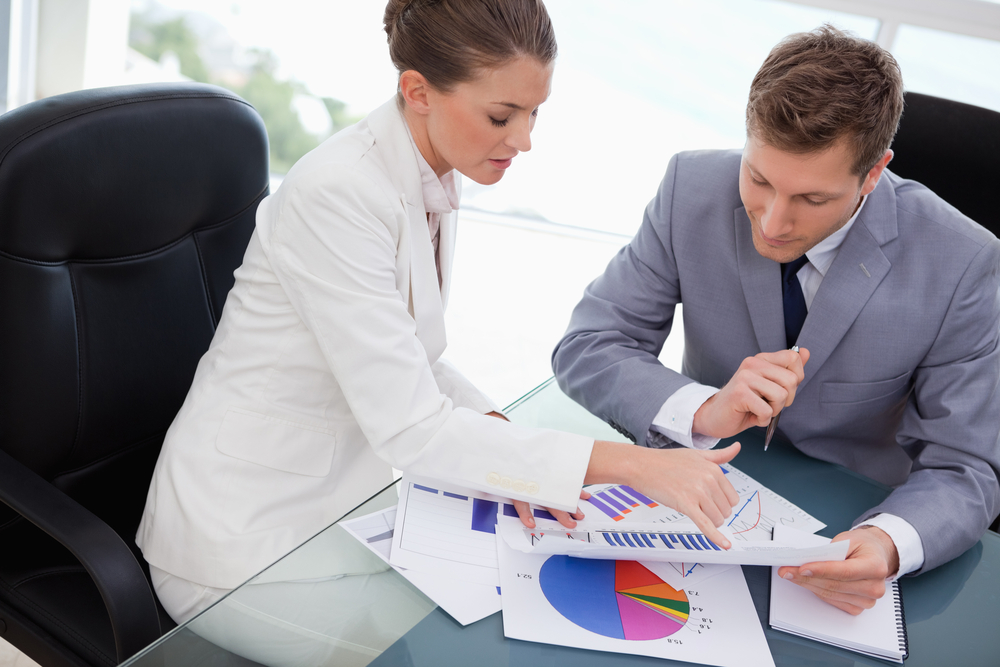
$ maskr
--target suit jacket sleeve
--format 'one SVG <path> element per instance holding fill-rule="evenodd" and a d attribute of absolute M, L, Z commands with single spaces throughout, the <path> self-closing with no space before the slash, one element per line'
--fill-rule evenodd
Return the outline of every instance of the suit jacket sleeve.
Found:
<path fill-rule="evenodd" d="M 396 236 L 409 224 L 398 194 L 384 191 L 374 180 L 350 167 L 330 165 L 294 182 L 271 229 L 262 235 L 262 246 L 295 311 L 316 338 L 328 364 L 342 390 L 354 418 L 377 455 L 395 467 L 475 489 L 494 492 L 566 510 L 575 510 L 594 440 L 570 434 L 522 427 L 458 406 L 443 394 L 416 332 L 416 324 L 396 283 Z"/>
<path fill-rule="evenodd" d="M 671 218 L 677 162 L 675 155 L 670 162 L 658 193 L 647 207 L 639 233 L 611 261 L 604 273 L 588 286 L 581 301 L 574 310 L 566 333 L 553 352 L 553 367 L 560 386 L 565 393 L 638 444 L 648 447 L 647 437 L 652 421 L 669 396 L 692 380 L 662 365 L 657 357 L 670 331 L 675 307 L 681 300 L 677 266 L 673 252 Z"/>
<path fill-rule="evenodd" d="M 1000 509 L 1000 442 L 997 435 L 1000 430 L 1000 287 L 1000 242 L 992 238 L 971 261 L 953 296 L 952 301 L 933 346 L 912 377 L 913 389 L 897 433 L 897 441 L 914 462 L 907 480 L 861 519 L 885 511 L 907 520 L 919 533 L 926 557 L 919 574 L 955 558 L 979 540 Z"/>

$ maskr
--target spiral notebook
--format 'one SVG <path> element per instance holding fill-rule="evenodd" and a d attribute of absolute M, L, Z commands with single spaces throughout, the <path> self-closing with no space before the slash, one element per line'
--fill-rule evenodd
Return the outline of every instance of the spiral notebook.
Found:
<path fill-rule="evenodd" d="M 885 596 L 872 608 L 855 617 L 822 601 L 811 592 L 779 577 L 774 566 L 772 572 L 769 622 L 772 628 L 874 657 L 902 663 L 908 655 L 908 644 L 901 594 L 896 580 L 889 586 Z M 801 541 L 803 546 L 827 543 L 828 539 L 779 526 L 775 527 L 774 539 L 788 542 Z"/>

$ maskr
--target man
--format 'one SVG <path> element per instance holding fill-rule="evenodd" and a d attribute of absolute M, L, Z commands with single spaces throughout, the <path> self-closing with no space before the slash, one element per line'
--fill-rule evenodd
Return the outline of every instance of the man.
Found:
<path fill-rule="evenodd" d="M 779 573 L 851 614 L 861 613 L 885 593 L 885 578 L 925 571 L 952 559 L 976 542 L 1000 509 L 1000 391 L 1000 281 L 1000 241 L 920 185 L 885 170 L 892 157 L 891 144 L 902 109 L 902 82 L 895 59 L 877 45 L 828 27 L 789 37 L 774 48 L 752 83 L 747 110 L 747 141 L 743 151 L 685 152 L 674 157 L 636 235 L 586 291 L 552 360 L 562 390 L 643 446 L 683 445 L 704 449 L 751 426 L 765 426 L 781 411 L 780 430 L 804 453 L 848 467 L 895 488 L 888 498 L 835 539 L 851 541 L 848 560 L 782 568 Z M 684 302 L 685 351 L 682 375 L 664 367 L 656 359 L 670 328 L 675 304 Z"/>

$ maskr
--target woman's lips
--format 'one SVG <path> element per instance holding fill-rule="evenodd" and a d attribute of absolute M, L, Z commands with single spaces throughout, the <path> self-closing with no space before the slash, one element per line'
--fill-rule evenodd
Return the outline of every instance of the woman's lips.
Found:
<path fill-rule="evenodd" d="M 493 159 L 489 159 L 489 162 L 495 167 L 499 169 L 504 170 L 510 166 L 512 162 L 512 158 L 501 159 L 503 160 Z"/>

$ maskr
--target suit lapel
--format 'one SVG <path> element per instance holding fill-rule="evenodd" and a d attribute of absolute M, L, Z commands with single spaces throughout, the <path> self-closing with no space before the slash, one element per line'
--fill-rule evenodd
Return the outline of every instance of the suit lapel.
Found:
<path fill-rule="evenodd" d="M 799 337 L 799 343 L 810 351 L 810 359 L 805 368 L 805 377 L 799 388 L 799 392 L 815 376 L 829 358 L 891 268 L 891 264 L 880 247 L 896 236 L 896 214 L 894 193 L 885 178 L 880 183 L 870 195 L 861 213 L 845 239 L 836 258 L 825 276 L 813 301 Z"/>
<path fill-rule="evenodd" d="M 759 350 L 769 352 L 780 350 L 785 348 L 784 318 L 781 294 L 781 281 L 779 264 L 760 255 L 753 245 L 751 225 L 744 208 L 735 209 L 734 216 L 738 264 L 742 287 L 757 341 Z"/>

